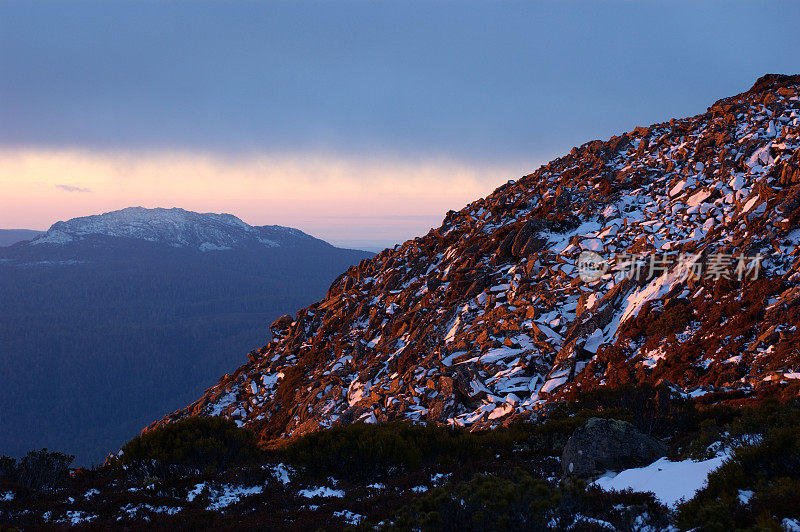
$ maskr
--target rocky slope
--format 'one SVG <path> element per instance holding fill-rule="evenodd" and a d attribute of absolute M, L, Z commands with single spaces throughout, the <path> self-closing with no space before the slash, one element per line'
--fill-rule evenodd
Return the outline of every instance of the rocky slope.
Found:
<path fill-rule="evenodd" d="M 223 415 L 255 430 L 264 442 L 287 438 L 343 423 L 403 419 L 481 428 L 538 416 L 551 403 L 580 389 L 634 382 L 666 382 L 701 401 L 745 401 L 760 394 L 797 394 L 800 387 L 800 250 L 800 76 L 767 75 L 745 93 L 716 102 L 702 115 L 639 128 L 606 141 L 592 141 L 457 211 L 448 213 L 442 226 L 349 269 L 334 282 L 323 300 L 273 323 L 274 340 L 249 355 L 249 362 L 224 377 L 195 403 L 164 418 L 153 426 L 190 416 Z"/>

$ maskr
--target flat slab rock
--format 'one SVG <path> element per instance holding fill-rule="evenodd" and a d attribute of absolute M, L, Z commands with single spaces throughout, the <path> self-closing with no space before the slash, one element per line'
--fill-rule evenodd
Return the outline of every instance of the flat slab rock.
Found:
<path fill-rule="evenodd" d="M 591 418 L 573 432 L 566 444 L 562 454 L 562 471 L 564 476 L 589 477 L 604 473 L 609 470 L 620 470 L 649 464 L 666 454 L 666 447 L 661 442 L 640 432 L 635 426 L 627 422 L 611 419 Z"/>

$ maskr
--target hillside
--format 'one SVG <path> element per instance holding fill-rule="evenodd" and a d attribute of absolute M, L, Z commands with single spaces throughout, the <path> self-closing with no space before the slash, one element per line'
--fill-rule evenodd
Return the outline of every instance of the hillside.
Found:
<path fill-rule="evenodd" d="M 10 246 L 18 242 L 32 239 L 42 233 L 41 231 L 30 230 L 26 229 L 0 229 L 0 247 Z"/>
<path fill-rule="evenodd" d="M 624 384 L 669 382 L 675 389 L 705 401 L 744 401 L 761 395 L 796 395 L 800 385 L 800 306 L 800 265 L 797 245 L 800 240 L 800 77 L 771 75 L 761 78 L 749 92 L 715 102 L 704 114 L 637 129 L 606 141 L 592 141 L 457 211 L 448 213 L 441 227 L 349 269 L 336 280 L 322 300 L 273 325 L 274 338 L 247 363 L 220 380 L 197 401 L 153 426 L 195 415 L 222 415 L 254 430 L 265 443 L 355 421 L 377 422 L 400 419 L 441 423 L 478 429 L 536 417 L 547 404 L 580 390 Z M 579 274 L 594 261 L 595 273 L 585 280 Z"/>
<path fill-rule="evenodd" d="M 745 93 L 716 102 L 702 115 L 641 128 L 609 140 L 590 142 L 456 212 L 449 212 L 440 228 L 355 265 L 335 279 L 323 300 L 272 321 L 272 339 L 193 403 L 157 421 L 92 470 L 67 470 L 70 457 L 39 451 L 17 461 L 0 457 L 0 521 L 25 528 L 331 530 L 800 530 L 800 259 L 800 76 L 767 75 Z"/>

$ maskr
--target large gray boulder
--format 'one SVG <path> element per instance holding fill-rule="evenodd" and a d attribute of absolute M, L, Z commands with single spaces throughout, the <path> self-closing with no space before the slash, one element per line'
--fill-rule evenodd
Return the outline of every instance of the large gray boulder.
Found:
<path fill-rule="evenodd" d="M 588 477 L 604 473 L 608 470 L 620 470 L 649 464 L 666 454 L 666 447 L 660 442 L 644 434 L 628 422 L 611 419 L 592 418 L 575 430 L 567 442 L 562 454 L 562 470 L 564 476 Z"/>

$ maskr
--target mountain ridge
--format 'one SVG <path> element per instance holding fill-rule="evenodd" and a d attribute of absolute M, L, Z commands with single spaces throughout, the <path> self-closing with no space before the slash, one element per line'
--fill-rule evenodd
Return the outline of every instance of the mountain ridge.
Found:
<path fill-rule="evenodd" d="M 20 242 L 30 240 L 44 233 L 44 231 L 33 230 L 29 229 L 0 229 L 0 247 L 7 247 Z"/>
<path fill-rule="evenodd" d="M 800 320 L 800 263 L 798 254 L 800 203 L 800 76 L 766 75 L 745 93 L 716 101 L 704 114 L 637 129 L 605 141 L 591 141 L 456 212 L 450 210 L 440 227 L 351 268 L 334 281 L 323 300 L 273 324 L 274 339 L 194 403 L 149 426 L 146 430 L 193 415 L 222 415 L 254 430 L 266 444 L 352 421 L 380 422 L 395 419 L 441 423 L 480 429 L 541 416 L 550 404 L 582 389 L 631 383 L 665 383 L 696 401 L 744 401 L 763 394 L 796 394 L 800 386 L 800 341 L 795 324 Z M 601 255 L 602 276 L 584 281 L 581 260 Z"/>
<path fill-rule="evenodd" d="M 164 244 L 174 247 L 189 247 L 204 251 L 221 251 L 258 244 L 268 247 L 293 245 L 299 240 L 323 242 L 297 229 L 278 225 L 264 226 L 251 226 L 232 214 L 199 213 L 178 208 L 157 208 L 129 207 L 124 209 L 54 223 L 46 233 L 33 239 L 28 245 L 62 245 L 96 236 L 106 236 L 135 239 Z"/>

